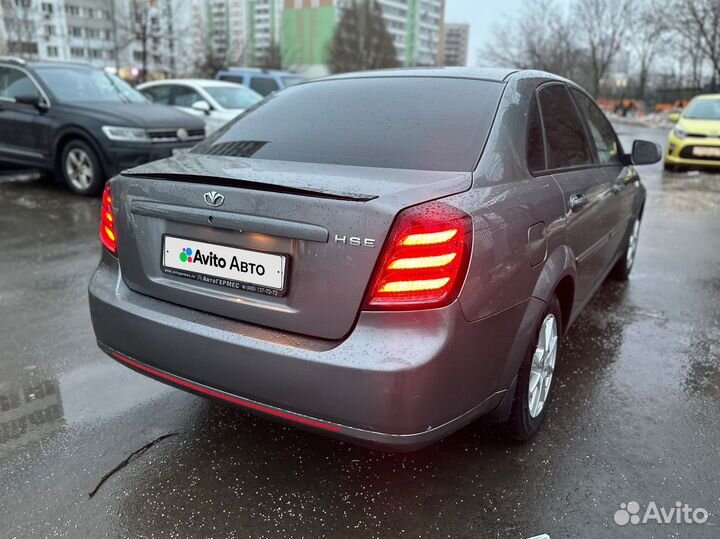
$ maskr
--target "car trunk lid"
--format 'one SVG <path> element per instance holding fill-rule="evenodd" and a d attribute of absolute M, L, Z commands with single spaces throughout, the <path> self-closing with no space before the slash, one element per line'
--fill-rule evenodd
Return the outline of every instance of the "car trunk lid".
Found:
<path fill-rule="evenodd" d="M 341 339 L 352 329 L 383 243 L 398 212 L 407 207 L 467 190 L 471 184 L 470 172 L 432 172 L 256 160 L 222 156 L 192 155 L 170 159 L 133 169 L 115 180 L 112 185 L 116 216 L 119 260 L 123 277 L 130 289 L 163 300 L 218 315 L 281 330 L 330 339 Z M 230 261 L 235 255 L 251 264 L 262 260 L 268 271 L 282 273 L 278 279 L 245 285 L 247 274 L 241 279 L 224 279 L 225 273 L 202 263 L 211 252 Z M 192 263 L 193 277 L 183 270 L 191 264 L 180 259 L 186 248 L 192 251 L 186 258 L 201 252 L 201 264 Z M 197 274 L 211 276 L 197 280 Z M 212 207 L 222 196 L 222 203 Z"/>

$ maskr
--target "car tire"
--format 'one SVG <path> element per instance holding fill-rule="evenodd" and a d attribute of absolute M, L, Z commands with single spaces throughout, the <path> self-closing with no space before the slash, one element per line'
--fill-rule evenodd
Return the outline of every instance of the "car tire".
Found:
<path fill-rule="evenodd" d="M 636 216 L 632 222 L 627 233 L 624 242 L 625 247 L 622 254 L 611 271 L 610 278 L 617 281 L 627 281 L 634 265 L 638 245 L 641 221 L 640 217 Z"/>
<path fill-rule="evenodd" d="M 78 139 L 73 139 L 64 145 L 61 154 L 58 173 L 64 180 L 68 187 L 75 193 L 86 196 L 93 196 L 99 194 L 104 186 L 105 180 L 100 162 L 94 149 L 85 141 Z"/>
<path fill-rule="evenodd" d="M 670 172 L 675 172 L 676 170 L 676 165 L 670 164 L 666 162 L 664 162 L 664 170 Z"/>
<path fill-rule="evenodd" d="M 533 437 L 539 430 L 545 418 L 554 387 L 555 378 L 554 374 L 562 333 L 562 314 L 558 296 L 553 296 L 538 324 L 519 371 L 511 412 L 506 425 L 508 434 L 515 440 L 526 441 Z"/>

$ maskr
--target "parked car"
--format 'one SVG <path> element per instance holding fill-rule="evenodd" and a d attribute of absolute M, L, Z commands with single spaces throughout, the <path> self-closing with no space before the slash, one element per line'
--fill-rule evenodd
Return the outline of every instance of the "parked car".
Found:
<path fill-rule="evenodd" d="M 241 67 L 232 67 L 226 70 L 222 70 L 217 73 L 215 79 L 241 84 L 253 90 L 263 96 L 266 96 L 274 92 L 305 81 L 307 79 L 297 74 L 290 72 Z"/>
<path fill-rule="evenodd" d="M 669 131 L 664 161 L 665 170 L 674 170 L 680 167 L 694 166 L 698 167 L 720 167 L 720 94 L 706 94 L 695 97 L 681 113 L 671 113 L 669 117 L 676 125 Z"/>
<path fill-rule="evenodd" d="M 83 64 L 62 62 L 32 61 L 0 57 L 0 161 L 34 167 L 56 172 L 75 193 L 91 195 L 101 192 L 106 180 L 125 168 L 131 168 L 150 161 L 167 157 L 180 150 L 189 148 L 205 138 L 203 121 L 165 106 L 151 104 L 145 97 L 116 76 Z"/>
<path fill-rule="evenodd" d="M 206 134 L 212 133 L 262 99 L 260 94 L 244 86 L 234 83 L 214 80 L 194 79 L 171 79 L 140 84 L 137 88 L 154 103 L 175 106 L 180 110 L 205 120 Z"/>
<path fill-rule="evenodd" d="M 635 141 L 631 155 L 625 154 L 613 128 L 588 94 L 564 79 L 534 71 L 448 68 L 370 72 L 337 76 L 292 87 L 261 104 L 183 156 L 138 167 L 111 180 L 104 194 L 101 229 L 104 253 L 89 287 L 92 322 L 100 347 L 120 363 L 169 384 L 297 426 L 388 449 L 414 449 L 433 442 L 486 413 L 506 423 L 513 436 L 524 440 L 538 432 L 552 395 L 561 339 L 608 274 L 627 280 L 634 263 L 646 194 L 635 166 L 659 161 L 662 149 L 653 142 Z"/>

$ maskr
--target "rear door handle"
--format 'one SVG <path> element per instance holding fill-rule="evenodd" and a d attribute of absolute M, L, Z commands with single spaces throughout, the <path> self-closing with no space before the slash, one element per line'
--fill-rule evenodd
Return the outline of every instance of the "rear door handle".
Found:
<path fill-rule="evenodd" d="M 578 211 L 587 205 L 588 201 L 587 197 L 583 194 L 575 194 L 570 197 L 569 201 L 570 211 Z"/>

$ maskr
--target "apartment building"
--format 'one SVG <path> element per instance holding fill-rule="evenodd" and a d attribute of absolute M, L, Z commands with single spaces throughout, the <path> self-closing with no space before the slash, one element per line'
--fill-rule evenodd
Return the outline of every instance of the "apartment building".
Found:
<path fill-rule="evenodd" d="M 342 10 L 351 5 L 351 0 L 284 0 L 282 49 L 284 59 L 286 64 L 314 74 L 321 74 L 325 69 L 327 46 L 342 15 Z M 387 29 L 393 40 L 399 64 L 406 67 L 423 66 L 433 66 L 442 61 L 441 50 L 444 22 L 444 0 L 372 0 L 380 4 Z"/>
<path fill-rule="evenodd" d="M 198 24 L 193 15 L 198 12 L 193 9 L 193 3 L 185 0 L 115 0 L 118 49 L 117 64 L 122 70 L 129 69 L 135 74 L 145 66 L 150 77 L 165 76 L 177 76 L 191 73 L 202 50 L 198 51 L 195 47 L 195 35 Z"/>
<path fill-rule="evenodd" d="M 84 61 L 99 66 L 105 66 L 114 56 L 115 41 L 112 0 L 1 0 L 0 51 L 28 58 Z"/>
<path fill-rule="evenodd" d="M 468 56 L 469 36 L 470 28 L 468 24 L 445 24 L 445 30 L 443 51 L 444 61 L 444 65 L 449 66 L 467 66 Z"/>

